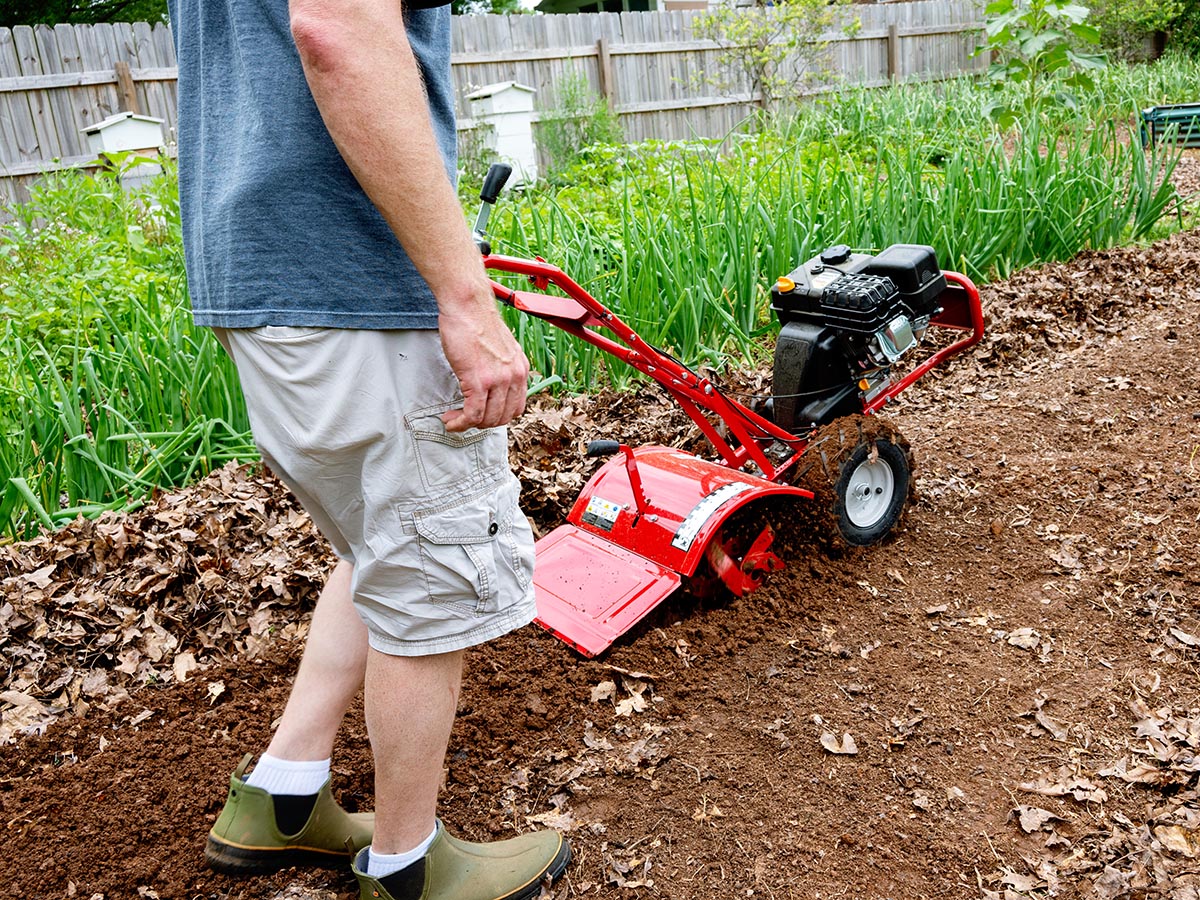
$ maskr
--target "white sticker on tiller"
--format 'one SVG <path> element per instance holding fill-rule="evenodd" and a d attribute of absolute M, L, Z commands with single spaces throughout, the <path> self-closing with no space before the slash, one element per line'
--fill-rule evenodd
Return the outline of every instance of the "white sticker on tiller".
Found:
<path fill-rule="evenodd" d="M 672 542 L 672 546 L 682 551 L 687 552 L 705 523 L 731 498 L 753 489 L 753 485 L 739 482 L 727 484 L 706 496 L 691 510 L 680 526 Z"/>
<path fill-rule="evenodd" d="M 592 525 L 605 531 L 612 531 L 622 507 L 617 504 L 598 497 L 591 497 L 582 517 L 583 523 Z"/>

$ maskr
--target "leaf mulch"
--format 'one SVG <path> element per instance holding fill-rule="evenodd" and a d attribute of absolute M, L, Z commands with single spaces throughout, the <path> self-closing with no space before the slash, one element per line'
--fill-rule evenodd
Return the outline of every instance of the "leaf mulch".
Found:
<path fill-rule="evenodd" d="M 599 660 L 584 660 L 533 627 L 473 652 L 447 761 L 442 813 L 451 829 L 474 839 L 551 826 L 570 833 L 576 856 L 555 897 L 1090 898 L 1200 898 L 1200 401 L 1200 232 L 1189 231 L 1149 247 L 1100 252 L 1021 274 L 984 291 L 990 334 L 977 351 L 924 381 L 887 412 L 918 454 L 919 493 L 902 530 L 882 547 L 840 554 L 802 537 L 790 544 L 789 567 L 756 595 L 721 605 L 678 596 Z M 155 497 L 145 508 L 0 549 L 0 649 L 7 664 L 0 705 L 0 896 L 325 899 L 354 896 L 346 872 L 294 871 L 239 881 L 205 871 L 198 852 L 225 795 L 222 783 L 243 751 L 259 751 L 284 699 L 314 598 L 331 558 L 309 521 L 267 473 L 229 466 L 189 490 Z M 631 395 L 540 402 L 512 431 L 512 449 L 535 525 L 544 532 L 562 519 L 595 464 L 581 453 L 590 438 L 700 446 L 688 421 L 656 390 Z M 336 790 L 350 808 L 370 808 L 371 755 L 357 707 L 335 752 Z"/>

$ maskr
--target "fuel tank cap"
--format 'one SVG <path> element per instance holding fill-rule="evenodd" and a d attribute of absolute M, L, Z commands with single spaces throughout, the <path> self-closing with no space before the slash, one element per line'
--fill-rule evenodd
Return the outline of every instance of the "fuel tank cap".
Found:
<path fill-rule="evenodd" d="M 851 256 L 851 248 L 847 245 L 843 244 L 839 244 L 830 247 L 821 252 L 820 257 L 821 261 L 828 265 L 837 265 L 846 262 Z"/>

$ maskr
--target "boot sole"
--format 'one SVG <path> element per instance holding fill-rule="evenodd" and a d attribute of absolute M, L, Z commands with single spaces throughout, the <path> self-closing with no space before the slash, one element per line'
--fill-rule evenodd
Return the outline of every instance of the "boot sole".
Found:
<path fill-rule="evenodd" d="M 292 849 L 266 850 L 241 848 L 217 840 L 210 835 L 207 840 L 204 852 L 205 859 L 210 868 L 223 874 L 236 876 L 269 874 L 288 867 L 301 866 L 325 868 L 335 868 L 345 865 L 351 858 L 348 854 L 296 848 Z"/>
<path fill-rule="evenodd" d="M 540 896 L 543 885 L 547 880 L 551 883 L 559 878 L 565 871 L 571 860 L 572 856 L 569 844 L 564 839 L 558 852 L 539 879 L 519 891 L 507 895 L 497 900 L 531 900 Z"/>

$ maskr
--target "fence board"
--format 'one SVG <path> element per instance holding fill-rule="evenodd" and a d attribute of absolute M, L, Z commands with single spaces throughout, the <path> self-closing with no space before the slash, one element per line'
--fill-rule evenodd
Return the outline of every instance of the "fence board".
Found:
<path fill-rule="evenodd" d="M 0 152 L 0 165 L 7 165 L 22 159 L 32 158 L 36 151 L 36 139 L 30 144 L 25 135 L 32 135 L 32 121 L 29 115 L 27 98 L 23 96 L 10 97 L 0 93 L 0 138 L 3 142 Z M 0 70 L 11 70 L 17 65 L 15 49 L 11 33 L 7 30 L 0 29 Z"/>
<path fill-rule="evenodd" d="M 66 157 L 76 156 L 83 152 L 81 137 L 78 128 L 71 126 L 78 120 L 69 93 L 62 91 L 46 91 L 59 140 L 59 155 Z M 71 47 L 63 46 L 60 33 L 55 29 L 45 26 L 37 26 L 34 35 L 43 69 L 46 73 L 61 75 L 70 71 L 70 57 L 77 54 L 77 44 L 74 39 L 73 29 L 67 28 L 71 41 Z"/>
<path fill-rule="evenodd" d="M 719 65 L 717 43 L 695 38 L 695 11 L 676 10 L 653 13 L 608 13 L 563 15 L 454 17 L 452 51 L 454 88 L 464 129 L 471 127 L 468 93 L 486 84 L 512 80 L 534 87 L 542 113 L 556 108 L 560 84 L 571 73 L 582 75 L 598 96 L 603 92 L 630 141 L 725 136 L 757 108 L 743 77 L 718 92 L 711 83 Z M 87 151 L 79 130 L 114 113 L 119 107 L 115 66 L 120 60 L 129 64 L 141 112 L 163 119 L 168 142 L 178 123 L 174 45 L 167 25 L 121 24 L 0 29 L 0 201 L 25 195 L 25 184 L 55 157 L 75 159 Z M 849 85 L 878 86 L 889 82 L 889 65 L 905 80 L 930 80 L 983 70 L 987 62 L 970 55 L 983 25 L 978 0 L 919 0 L 852 6 L 861 24 L 856 34 L 830 33 L 829 63 L 839 76 L 822 87 L 828 91 Z M 599 39 L 606 39 L 606 54 L 599 53 Z M 889 25 L 895 29 L 889 54 Z M 22 175 L 4 177 L 15 168 Z"/>
<path fill-rule="evenodd" d="M 47 92 L 42 90 L 32 90 L 27 95 L 37 152 L 41 159 L 49 160 L 62 155 L 58 142 L 57 131 L 49 105 L 49 97 Z M 24 25 L 13 28 L 13 38 L 20 75 L 42 75 L 41 64 L 32 28 Z"/>

